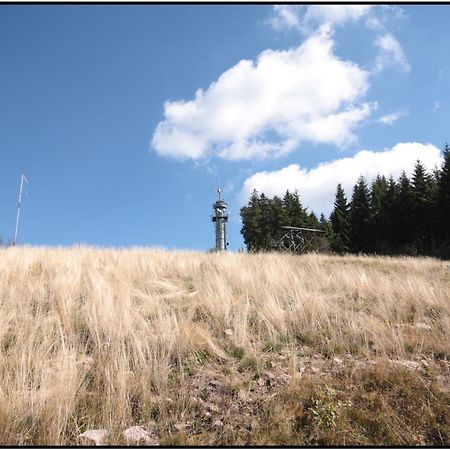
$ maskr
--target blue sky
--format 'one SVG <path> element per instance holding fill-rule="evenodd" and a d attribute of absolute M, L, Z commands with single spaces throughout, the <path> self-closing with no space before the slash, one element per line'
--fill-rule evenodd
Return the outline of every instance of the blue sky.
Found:
<path fill-rule="evenodd" d="M 239 209 L 253 187 L 272 195 L 297 188 L 305 205 L 317 213 L 330 211 L 337 181 L 342 181 L 348 195 L 355 178 L 362 173 L 370 179 L 378 172 L 397 175 L 403 168 L 409 172 L 418 156 L 430 168 L 440 163 L 440 150 L 449 138 L 450 56 L 450 5 L 419 5 L 354 9 L 343 6 L 311 7 L 256 5 L 148 5 L 122 6 L 68 5 L 0 5 L 0 237 L 13 237 L 20 175 L 25 172 L 29 182 L 22 206 L 18 243 L 36 245 L 69 245 L 80 243 L 103 246 L 152 246 L 206 250 L 214 245 L 213 225 L 210 220 L 216 187 L 220 184 L 230 208 L 229 240 L 231 251 L 243 247 Z"/>

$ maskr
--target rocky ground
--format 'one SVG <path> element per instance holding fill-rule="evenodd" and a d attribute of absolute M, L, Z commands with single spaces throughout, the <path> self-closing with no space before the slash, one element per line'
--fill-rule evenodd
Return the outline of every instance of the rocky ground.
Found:
<path fill-rule="evenodd" d="M 173 373 L 171 390 L 164 396 L 155 396 L 150 407 L 151 420 L 146 420 L 144 411 L 136 411 L 137 423 L 121 433 L 110 430 L 88 430 L 79 438 L 82 444 L 106 444 L 110 441 L 136 445 L 303 445 L 450 445 L 450 439 L 450 362 L 445 359 L 433 359 L 420 355 L 411 360 L 346 355 L 326 358 L 319 354 L 306 355 L 285 349 L 277 352 L 270 351 L 262 364 L 238 354 L 234 364 L 201 366 L 192 373 Z"/>

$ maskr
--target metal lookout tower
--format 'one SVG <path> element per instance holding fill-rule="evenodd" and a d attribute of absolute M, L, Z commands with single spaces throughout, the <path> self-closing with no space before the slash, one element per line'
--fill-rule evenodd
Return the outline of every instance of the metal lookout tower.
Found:
<path fill-rule="evenodd" d="M 226 240 L 226 222 L 228 222 L 227 203 L 224 202 L 221 196 L 221 188 L 217 189 L 218 197 L 217 201 L 213 204 L 214 214 L 212 220 L 215 224 L 216 245 L 215 248 L 216 251 L 225 251 L 228 244 Z"/>

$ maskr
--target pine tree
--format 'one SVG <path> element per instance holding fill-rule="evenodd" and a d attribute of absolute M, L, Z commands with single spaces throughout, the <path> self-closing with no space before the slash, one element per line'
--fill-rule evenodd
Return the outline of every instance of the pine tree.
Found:
<path fill-rule="evenodd" d="M 371 249 L 376 252 L 383 253 L 387 251 L 388 246 L 387 225 L 388 221 L 386 208 L 387 204 L 388 182 L 384 176 L 377 175 L 377 176 L 373 181 L 371 186 L 370 205 L 370 223 L 372 240 Z"/>
<path fill-rule="evenodd" d="M 388 181 L 388 186 L 383 209 L 382 214 L 383 219 L 382 222 L 385 229 L 385 234 L 387 241 L 387 251 L 390 255 L 394 252 L 395 244 L 395 237 L 394 233 L 395 229 L 395 212 L 396 204 L 395 204 L 398 192 L 397 184 L 391 174 Z"/>
<path fill-rule="evenodd" d="M 437 182 L 437 216 L 439 220 L 439 224 L 438 231 L 441 245 L 445 246 L 447 252 L 446 257 L 450 258 L 450 147 L 446 142 L 443 152 L 443 158 L 444 158 Z"/>
<path fill-rule="evenodd" d="M 277 237 L 281 231 L 281 227 L 287 225 L 288 220 L 286 211 L 283 205 L 282 199 L 277 196 L 274 196 L 270 203 L 270 214 L 269 227 L 270 231 L 271 241 Z"/>
<path fill-rule="evenodd" d="M 403 254 L 415 254 L 416 250 L 413 240 L 413 212 L 414 202 L 411 184 L 409 179 L 405 172 L 403 171 L 397 183 L 397 194 L 394 203 L 394 213 L 393 217 L 394 227 L 394 242 L 393 246 L 396 251 Z"/>
<path fill-rule="evenodd" d="M 307 224 L 308 218 L 305 208 L 303 208 L 298 192 L 291 193 L 287 191 L 283 198 L 283 205 L 286 211 L 287 223 L 288 226 L 299 227 L 303 227 Z"/>
<path fill-rule="evenodd" d="M 320 224 L 319 220 L 314 212 L 312 212 L 314 211 L 310 212 L 308 216 L 307 215 L 306 227 L 315 229 L 319 229 L 320 228 Z"/>
<path fill-rule="evenodd" d="M 331 235 L 333 231 L 332 228 L 332 226 L 330 220 L 326 218 L 326 217 L 322 212 L 319 219 L 319 224 L 318 229 L 326 232 L 328 234 L 326 235 Z"/>
<path fill-rule="evenodd" d="M 240 213 L 243 225 L 241 231 L 248 251 L 250 252 L 259 250 L 260 225 L 261 221 L 261 209 L 259 203 L 259 197 L 257 192 L 255 189 L 250 196 L 248 206 L 241 207 Z"/>
<path fill-rule="evenodd" d="M 271 219 L 272 209 L 271 205 L 272 203 L 271 199 L 267 197 L 263 192 L 259 198 L 259 202 L 261 213 L 259 224 L 259 229 L 260 233 L 258 241 L 259 248 L 257 249 L 260 250 L 267 251 L 271 249 L 272 245 L 272 232 Z"/>
<path fill-rule="evenodd" d="M 325 233 L 316 234 L 318 235 L 315 238 L 315 247 L 316 251 L 329 253 L 331 250 L 331 238 L 333 234 L 331 223 L 325 216 L 322 212 L 321 212 L 318 229 L 324 231 Z"/>
<path fill-rule="evenodd" d="M 420 254 L 429 254 L 431 249 L 433 222 L 433 181 L 431 177 L 426 171 L 422 163 L 417 160 L 414 170 L 412 181 L 413 211 L 413 240 Z"/>
<path fill-rule="evenodd" d="M 370 195 L 366 180 L 363 176 L 360 176 L 354 187 L 350 209 L 350 223 L 351 227 L 350 236 L 350 246 L 353 252 L 368 252 L 371 246 L 370 225 Z"/>
<path fill-rule="evenodd" d="M 438 201 L 438 180 L 440 176 L 437 172 L 437 170 L 433 170 L 429 176 L 430 195 L 429 204 L 429 248 L 427 254 L 431 256 L 433 255 L 438 246 L 439 240 L 439 224 Z"/>
<path fill-rule="evenodd" d="M 313 229 L 320 229 L 320 224 L 319 220 L 316 215 L 312 210 L 307 216 L 306 223 L 302 227 Z M 320 236 L 319 238 L 320 233 L 315 233 L 311 241 L 309 242 L 305 248 L 305 252 L 313 251 L 317 251 L 321 243 Z"/>
<path fill-rule="evenodd" d="M 330 220 L 332 229 L 331 242 L 331 248 L 338 253 L 342 253 L 349 250 L 350 238 L 350 219 L 349 206 L 343 190 L 341 184 L 337 185 L 336 193 L 333 211 L 330 216 Z"/>

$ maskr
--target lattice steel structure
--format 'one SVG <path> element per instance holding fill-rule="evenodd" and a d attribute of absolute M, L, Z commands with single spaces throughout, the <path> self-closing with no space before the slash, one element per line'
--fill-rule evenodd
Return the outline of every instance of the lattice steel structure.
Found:
<path fill-rule="evenodd" d="M 277 238 L 272 241 L 272 245 L 275 249 L 287 251 L 295 253 L 303 253 L 309 244 L 313 243 L 315 238 L 318 233 L 325 233 L 325 231 L 316 229 L 298 227 L 282 226 L 278 234 Z"/>
<path fill-rule="evenodd" d="M 17 245 L 18 231 L 19 221 L 21 204 L 22 194 L 23 192 L 27 193 L 24 190 L 24 181 L 28 183 L 28 181 L 25 175 L 23 173 L 21 176 L 20 188 L 18 202 L 15 231 L 13 245 Z"/>
<path fill-rule="evenodd" d="M 212 220 L 215 224 L 216 245 L 215 248 L 216 251 L 225 251 L 228 244 L 226 238 L 226 223 L 228 222 L 227 203 L 224 202 L 221 196 L 221 189 L 217 189 L 218 197 L 217 201 L 213 205 L 214 215 L 212 216 Z"/>

